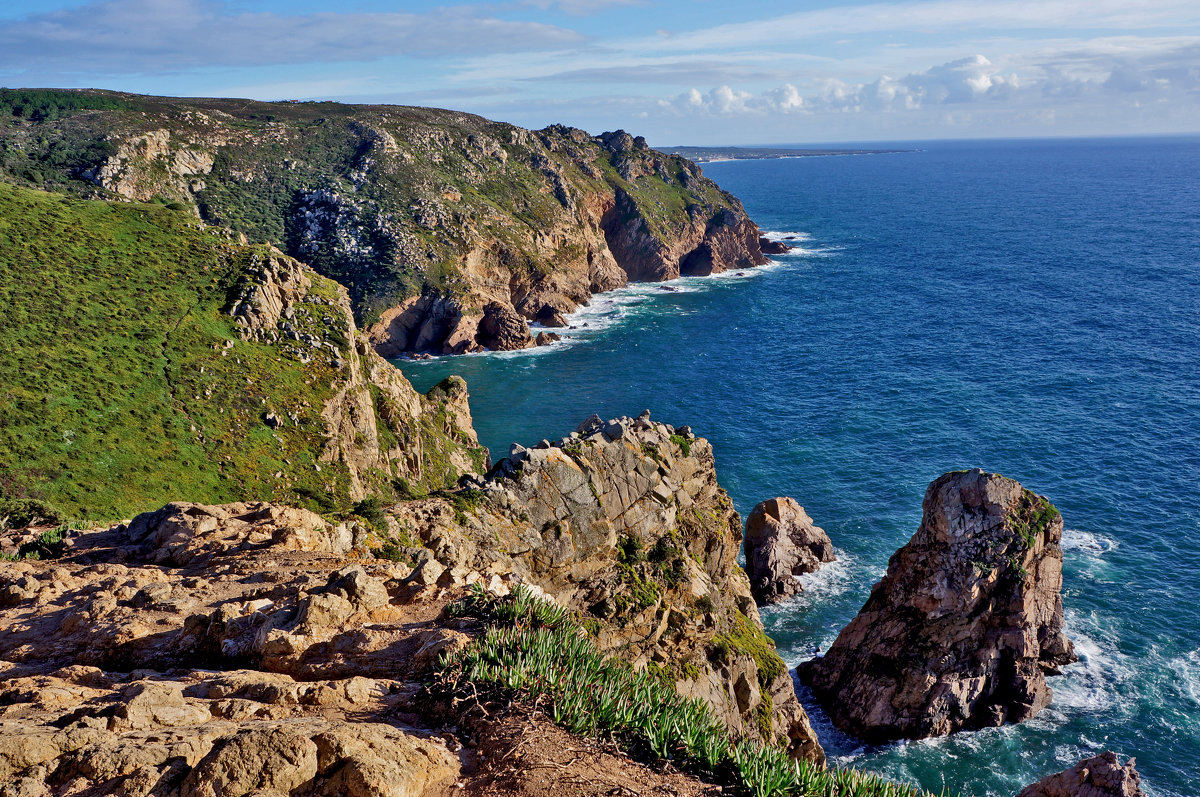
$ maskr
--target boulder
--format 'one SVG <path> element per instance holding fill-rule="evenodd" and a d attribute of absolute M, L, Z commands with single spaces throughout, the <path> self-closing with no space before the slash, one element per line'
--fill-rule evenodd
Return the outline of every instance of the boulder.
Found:
<path fill-rule="evenodd" d="M 780 241 L 774 241 L 764 237 L 760 237 L 759 240 L 761 250 L 764 255 L 783 254 L 790 251 L 791 247 Z"/>
<path fill-rule="evenodd" d="M 1084 760 L 1067 770 L 1049 776 L 1023 789 L 1017 797 L 1144 797 L 1145 792 L 1141 789 L 1139 773 L 1135 770 L 1135 760 L 1131 758 L 1126 765 L 1121 765 L 1116 753 L 1109 751 Z"/>
<path fill-rule="evenodd" d="M 523 349 L 533 345 L 533 340 L 526 321 L 511 306 L 497 302 L 491 302 L 484 307 L 483 317 L 479 322 L 476 340 L 478 344 L 488 349 L 501 351 Z"/>
<path fill-rule="evenodd" d="M 539 333 L 535 339 L 535 345 L 542 346 L 557 342 L 562 340 L 562 336 L 557 333 L 543 331 Z"/>
<path fill-rule="evenodd" d="M 976 470 L 946 474 L 931 483 L 924 500 L 922 523 L 913 538 L 891 558 L 885 577 L 876 585 L 860 613 L 841 633 L 825 655 L 800 665 L 799 673 L 840 729 L 871 742 L 944 735 L 960 730 L 1027 720 L 1049 704 L 1052 695 L 1045 678 L 1076 659 L 1071 642 L 1063 635 L 1061 516 L 1049 501 L 1005 477 Z"/>
<path fill-rule="evenodd" d="M 818 569 L 821 565 L 835 560 L 833 545 L 823 530 L 813 524 L 812 520 L 795 500 L 789 497 L 779 497 L 759 503 L 752 511 L 747 520 L 744 539 L 746 570 L 756 603 L 761 606 L 777 602 L 803 590 L 795 577 Z"/>

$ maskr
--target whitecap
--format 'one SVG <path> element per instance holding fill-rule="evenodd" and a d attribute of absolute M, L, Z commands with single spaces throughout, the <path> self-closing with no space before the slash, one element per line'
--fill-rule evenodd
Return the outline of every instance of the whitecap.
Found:
<path fill-rule="evenodd" d="M 1194 650 L 1184 655 L 1170 659 L 1165 664 L 1174 677 L 1173 682 L 1181 695 L 1189 699 L 1195 704 L 1200 705 L 1200 650 Z"/>
<path fill-rule="evenodd" d="M 1100 557 L 1117 549 L 1119 544 L 1115 539 L 1096 533 L 1072 529 L 1064 529 L 1061 546 L 1064 551 L 1078 552 L 1096 557 Z"/>
<path fill-rule="evenodd" d="M 1065 668 L 1062 677 L 1054 682 L 1052 707 L 1055 711 L 1046 717 L 1046 721 L 1052 721 L 1060 711 L 1062 716 L 1074 713 L 1124 712 L 1131 707 L 1135 699 L 1126 688 L 1127 684 L 1136 682 L 1136 670 L 1131 658 L 1119 651 L 1116 627 L 1102 627 L 1095 615 L 1084 617 L 1068 611 L 1065 618 L 1065 632 L 1074 644 L 1079 661 Z"/>
<path fill-rule="evenodd" d="M 813 240 L 813 235 L 809 233 L 800 231 L 790 231 L 760 230 L 760 236 L 773 241 L 779 241 L 787 243 L 810 241 Z"/>

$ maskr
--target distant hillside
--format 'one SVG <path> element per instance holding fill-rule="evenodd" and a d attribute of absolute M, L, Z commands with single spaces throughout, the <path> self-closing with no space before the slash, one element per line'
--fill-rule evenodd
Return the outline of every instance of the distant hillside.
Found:
<path fill-rule="evenodd" d="M 0 369 L 0 500 L 32 497 L 50 501 L 70 517 L 121 518 L 176 500 L 214 502 L 273 497 L 323 510 L 343 509 L 367 493 L 446 486 L 464 470 L 478 470 L 485 454 L 475 442 L 460 380 L 422 397 L 390 366 L 359 342 L 343 289 L 267 246 L 239 246 L 185 213 L 158 205 L 86 201 L 0 184 Z"/>
<path fill-rule="evenodd" d="M 763 263 L 757 230 L 738 201 L 709 180 L 688 159 L 649 150 L 642 139 L 620 132 L 593 137 L 579 130 L 557 126 L 534 132 L 462 113 L 413 107 L 158 98 L 98 91 L 0 90 L 0 180 L 82 196 L 156 202 L 189 209 L 210 223 L 244 233 L 251 242 L 272 243 L 347 287 L 359 322 L 368 326 L 372 341 L 386 355 L 415 350 L 454 352 L 532 345 L 522 318 L 553 325 L 592 294 L 635 280 L 659 280 Z"/>

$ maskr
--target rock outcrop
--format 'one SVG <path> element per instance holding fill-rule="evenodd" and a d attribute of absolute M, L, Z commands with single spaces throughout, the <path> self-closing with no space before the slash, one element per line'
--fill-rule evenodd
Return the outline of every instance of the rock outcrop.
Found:
<path fill-rule="evenodd" d="M 832 562 L 836 559 L 832 543 L 823 530 L 813 524 L 812 520 L 798 503 L 790 497 L 778 497 L 757 504 L 747 519 L 744 538 L 746 570 L 754 597 L 759 606 L 775 603 L 802 591 L 796 576 L 815 571 L 823 564 Z"/>
<path fill-rule="evenodd" d="M 460 509 L 439 498 L 396 505 L 396 522 L 431 551 L 433 574 L 478 572 L 488 579 L 515 575 L 599 624 L 598 645 L 626 657 L 637 667 L 652 667 L 675 683 L 679 692 L 706 700 L 734 733 L 782 745 L 794 755 L 822 762 L 823 754 L 772 641 L 764 634 L 746 576 L 737 563 L 742 523 L 725 491 L 716 482 L 711 444 L 685 430 L 650 421 L 647 413 L 638 418 L 590 419 L 569 437 L 530 448 L 516 446 L 487 479 L 471 482 L 472 507 Z"/>
<path fill-rule="evenodd" d="M 1030 719 L 1051 701 L 1045 677 L 1075 659 L 1072 645 L 1063 634 L 1061 516 L 1051 503 L 1008 478 L 976 470 L 945 474 L 931 484 L 924 499 L 922 524 L 912 539 L 891 558 L 886 576 L 877 584 L 857 617 L 844 629 L 824 656 L 802 664 L 799 670 L 838 727 L 868 741 L 924 737 Z"/>
<path fill-rule="evenodd" d="M 1017 797 L 1145 797 L 1140 785 L 1140 777 L 1135 768 L 1135 762 L 1132 758 L 1123 766 L 1115 753 L 1109 751 L 1084 760 L 1067 770 L 1047 777 L 1023 789 Z"/>
<path fill-rule="evenodd" d="M 401 479 L 433 489 L 452 485 L 463 472 L 477 472 L 487 452 L 480 448 L 472 423 L 465 381 L 453 376 L 422 396 L 404 376 L 366 344 L 358 330 L 346 290 L 323 279 L 324 297 L 313 284 L 318 275 L 306 266 L 271 247 L 244 273 L 228 308 L 244 341 L 273 343 L 307 364 L 315 359 L 327 361 L 332 373 L 322 375 L 332 383 L 334 393 L 319 411 L 326 430 L 318 461 L 344 467 L 349 480 L 349 496 L 356 500 L 367 494 L 368 483 Z M 299 424 L 299 407 L 289 417 L 266 418 L 271 426 Z M 515 320 L 529 337 L 522 319 Z"/>
<path fill-rule="evenodd" d="M 462 113 L 412 107 L 261 103 L 244 100 L 156 98 L 105 93 L 101 109 L 56 119 L 53 125 L 27 121 L 0 126 L 16 147 L 44 162 L 60 164 L 62 180 L 39 181 L 35 187 L 107 198 L 166 201 L 261 243 L 273 244 L 349 288 L 356 317 L 381 355 L 392 357 L 405 352 L 455 353 L 530 345 L 507 317 L 561 324 L 564 316 L 596 294 L 635 280 L 659 280 L 764 264 L 758 229 L 737 199 L 720 189 L 690 160 L 650 149 L 643 138 L 616 131 L 596 136 L 558 124 L 536 132 Z M 29 182 L 29 171 L 8 174 L 11 181 Z"/>

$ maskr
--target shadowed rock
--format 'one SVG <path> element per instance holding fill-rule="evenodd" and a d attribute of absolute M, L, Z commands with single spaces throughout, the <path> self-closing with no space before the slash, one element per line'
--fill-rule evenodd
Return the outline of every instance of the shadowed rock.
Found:
<path fill-rule="evenodd" d="M 1044 677 L 1076 659 L 1072 645 L 1062 633 L 1062 517 L 1050 503 L 1009 478 L 976 470 L 946 474 L 932 483 L 925 496 L 923 522 L 914 537 L 891 558 L 886 576 L 877 584 L 857 617 L 843 630 L 826 655 L 801 665 L 800 672 L 839 728 L 872 742 L 943 735 L 965 728 L 987 727 L 1029 719 L 1050 703 L 1051 694 Z"/>

